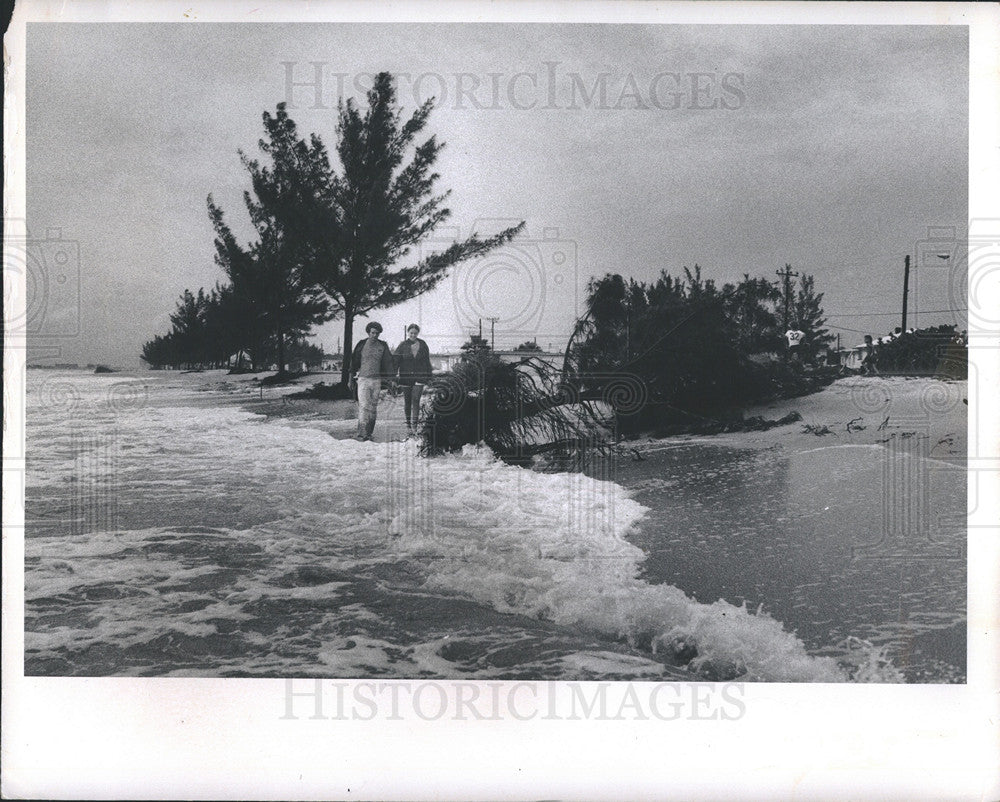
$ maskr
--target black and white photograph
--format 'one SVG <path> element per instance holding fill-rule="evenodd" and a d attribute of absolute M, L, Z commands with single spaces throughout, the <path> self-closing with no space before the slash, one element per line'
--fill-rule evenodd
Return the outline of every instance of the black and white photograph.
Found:
<path fill-rule="evenodd" d="M 996 317 L 992 299 L 1000 221 L 976 201 L 973 25 L 892 20 L 779 24 L 778 15 L 699 20 L 641 3 L 602 4 L 604 18 L 555 3 L 549 16 L 391 14 L 384 20 L 327 6 L 323 19 L 292 21 L 244 7 L 224 18 L 172 4 L 66 20 L 43 2 L 21 22 L 23 58 L 5 139 L 19 135 L 24 162 L 4 170 L 24 197 L 4 210 L 4 458 L 5 626 L 24 638 L 4 660 L 24 682 L 125 681 L 129 700 L 161 681 L 270 681 L 273 725 L 302 726 L 307 719 L 530 720 L 666 721 L 752 717 L 755 688 L 879 686 L 971 692 L 993 606 L 976 608 L 971 537 L 991 538 L 996 446 L 986 387 L 995 388 Z M 913 783 L 909 798 L 995 787 L 996 774 L 971 751 L 969 782 Z M 431 784 L 408 798 L 453 798 Z M 831 785 L 817 784 L 802 798 L 834 798 Z M 372 785 L 360 798 L 404 798 Z M 354 796 L 345 783 L 324 790 L 330 799 Z M 636 799 L 656 795 L 638 780 Z"/>

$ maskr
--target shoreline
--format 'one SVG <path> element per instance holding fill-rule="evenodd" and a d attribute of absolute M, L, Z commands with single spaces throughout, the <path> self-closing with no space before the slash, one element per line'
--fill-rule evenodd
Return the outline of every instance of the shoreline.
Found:
<path fill-rule="evenodd" d="M 587 574 L 546 556 L 531 537 L 519 539 L 504 529 L 510 514 L 546 544 L 545 516 L 558 513 L 560 495 L 568 493 L 571 522 L 561 524 L 572 547 L 600 557 L 607 546 L 621 547 L 642 569 L 627 583 L 639 611 L 651 598 L 659 605 L 673 598 L 701 616 L 721 600 L 747 612 L 746 625 L 783 630 L 807 644 L 813 656 L 839 656 L 844 634 L 889 643 L 906 661 L 913 643 L 918 653 L 909 681 L 937 681 L 965 675 L 959 650 L 964 644 L 961 564 L 941 557 L 941 548 L 963 548 L 959 485 L 964 482 L 964 446 L 967 440 L 966 382 L 875 377 L 848 377 L 813 394 L 771 402 L 744 413 L 775 421 L 794 409 L 803 419 L 769 429 L 624 441 L 607 460 L 595 460 L 585 473 L 600 482 L 597 496 L 552 464 L 524 474 L 491 463 L 486 454 L 423 461 L 427 479 L 469 524 L 430 530 L 426 544 L 448 556 L 462 552 L 471 534 L 480 533 L 483 575 L 492 570 L 490 526 L 530 559 L 531 568 L 571 583 L 584 582 Z M 260 391 L 251 378 L 217 372 L 194 377 L 138 377 L 135 406 L 177 406 L 163 419 L 175 427 L 176 448 L 164 450 L 141 409 L 122 416 L 167 475 L 170 493 L 184 494 L 191 481 L 176 453 L 191 453 L 193 469 L 229 482 L 222 505 L 208 496 L 193 495 L 170 520 L 202 527 L 204 510 L 228 517 L 238 531 L 252 527 L 244 512 L 292 504 L 281 538 L 333 515 L 320 529 L 338 532 L 343 515 L 360 513 L 365 520 L 390 508 L 356 490 L 349 479 L 355 471 L 386 482 L 385 465 L 397 466 L 396 427 L 402 428 L 402 400 L 388 396 L 381 406 L 375 444 L 331 443 L 355 434 L 355 402 L 287 398 L 316 375 Z M 894 551 L 874 552 L 889 481 L 910 481 L 910 465 L 928 467 L 926 456 L 953 462 L 948 471 L 933 470 L 927 490 L 939 503 L 925 542 L 909 517 L 899 520 L 913 536 Z M 259 437 L 263 446 L 250 462 L 266 469 L 246 472 L 267 490 L 243 496 L 244 459 L 204 461 L 215 448 L 234 455 Z M 85 399 L 106 424 L 113 420 L 111 384 L 88 377 Z M 497 515 L 477 517 L 482 502 L 478 470 L 510 484 L 489 506 Z M 646 510 L 609 541 L 589 524 L 605 528 L 618 508 Z M 316 474 L 331 465 L 349 465 L 339 481 L 314 489 Z M 443 587 L 478 593 L 479 568 Z M 909 448 L 917 460 L 889 451 L 885 461 L 879 451 L 887 447 Z M 945 538 L 938 540 L 940 514 L 947 515 Z M 468 493 L 470 504 L 455 503 L 455 494 Z M 752 616 L 754 610 L 766 612 L 776 623 Z M 505 610 L 504 596 L 486 605 Z M 418 494 L 430 485 L 417 483 L 410 489 Z M 48 405 L 52 426 L 62 425 Z M 854 559 L 867 548 L 873 559 Z M 894 566 L 887 586 L 886 565 Z M 939 636 L 943 615 L 949 624 Z"/>
<path fill-rule="evenodd" d="M 746 417 L 758 415 L 775 420 L 793 410 L 803 416 L 801 421 L 762 432 L 737 433 L 734 439 L 751 445 L 774 444 L 789 450 L 802 451 L 838 445 L 877 445 L 899 452 L 964 465 L 967 457 L 968 431 L 967 380 L 947 380 L 925 377 L 880 376 L 868 377 L 853 376 L 840 379 L 817 393 L 763 404 L 746 410 Z"/>
<path fill-rule="evenodd" d="M 813 393 L 775 400 L 747 408 L 743 413 L 744 420 L 760 417 L 771 423 L 797 412 L 802 419 L 769 427 L 710 433 L 687 432 L 662 436 L 649 432 L 619 442 L 619 447 L 639 455 L 638 459 L 649 453 L 686 444 L 702 443 L 754 449 L 777 447 L 795 452 L 840 445 L 875 445 L 954 464 L 965 464 L 969 435 L 966 380 L 946 380 L 929 377 L 884 376 L 840 378 Z M 319 427 L 338 440 L 353 436 L 357 402 L 349 400 L 290 399 L 286 396 L 314 383 L 315 373 L 279 387 L 266 388 L 263 401 L 254 397 L 238 399 L 247 412 Z M 376 440 L 406 438 L 401 400 L 387 397 L 380 403 Z"/>

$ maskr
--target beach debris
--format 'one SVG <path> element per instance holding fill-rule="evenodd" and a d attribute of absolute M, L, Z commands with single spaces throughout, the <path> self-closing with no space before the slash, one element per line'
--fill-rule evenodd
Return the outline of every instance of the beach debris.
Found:
<path fill-rule="evenodd" d="M 634 457 L 634 461 L 645 461 L 645 458 L 637 448 L 631 448 Z"/>
<path fill-rule="evenodd" d="M 877 427 L 877 431 L 885 431 L 889 423 L 890 417 L 891 416 L 887 415 L 880 425 Z"/>
<path fill-rule="evenodd" d="M 862 431 L 866 429 L 866 425 L 859 425 L 858 422 L 863 420 L 863 417 L 858 417 L 853 419 L 847 423 L 846 428 L 847 432 Z"/>
<path fill-rule="evenodd" d="M 954 445 L 955 439 L 954 441 L 955 435 L 950 433 L 940 439 L 939 439 L 937 443 L 933 446 L 931 450 L 932 452 L 940 446 L 945 445 L 950 447 Z"/>
<path fill-rule="evenodd" d="M 766 419 L 761 416 L 755 416 L 746 418 L 731 426 L 725 427 L 725 431 L 763 431 L 768 429 L 801 421 L 802 417 L 800 413 L 796 411 L 792 411 L 781 418 L 776 420 L 770 420 Z"/>
<path fill-rule="evenodd" d="M 831 430 L 828 425 L 810 424 L 803 424 L 803 432 L 811 433 L 817 436 L 821 436 L 829 434 L 836 436 L 836 433 Z"/>

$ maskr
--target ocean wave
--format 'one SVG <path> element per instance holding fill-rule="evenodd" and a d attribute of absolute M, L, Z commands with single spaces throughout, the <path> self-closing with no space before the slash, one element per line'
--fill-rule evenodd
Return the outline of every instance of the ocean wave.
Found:
<path fill-rule="evenodd" d="M 81 518 L 67 531 L 55 521 L 43 533 L 28 531 L 26 585 L 27 647 L 43 659 L 60 660 L 68 651 L 114 647 L 177 657 L 179 663 L 158 671 L 195 671 L 186 661 L 214 648 L 222 651 L 214 666 L 241 673 L 289 671 L 289 665 L 374 665 L 375 657 L 358 658 L 388 636 L 362 633 L 373 613 L 348 586 L 362 579 L 390 599 L 402 580 L 413 590 L 465 599 L 501 613 L 544 622 L 637 652 L 642 677 L 657 663 L 686 667 L 695 678 L 775 681 L 897 680 L 899 676 L 875 649 L 856 643 L 845 659 L 811 655 L 800 640 L 767 614 L 723 601 L 702 605 L 671 584 L 652 584 L 639 577 L 645 554 L 625 537 L 648 512 L 623 486 L 574 473 L 544 473 L 501 463 L 486 449 L 468 447 L 460 454 L 431 458 L 419 457 L 416 441 L 359 444 L 295 422 L 276 421 L 233 407 L 186 406 L 180 393 L 177 406 L 108 405 L 106 395 L 93 390 L 78 394 L 91 413 L 67 419 L 49 410 L 29 416 L 29 500 L 37 512 L 72 507 L 82 481 L 99 499 L 114 498 L 117 517 Z M 411 644 L 395 669 L 447 674 L 448 665 Z M 307 632 L 282 625 L 280 610 L 310 610 L 321 622 Z M 238 628 L 264 606 L 272 613 L 266 636 Z M 337 648 L 332 631 L 351 639 L 352 648 Z M 280 641 L 292 659 L 269 654 Z"/>

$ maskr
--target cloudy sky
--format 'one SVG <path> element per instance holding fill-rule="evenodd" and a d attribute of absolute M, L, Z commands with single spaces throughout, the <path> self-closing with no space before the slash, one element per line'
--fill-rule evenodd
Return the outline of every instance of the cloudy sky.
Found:
<path fill-rule="evenodd" d="M 448 238 L 526 220 L 528 233 L 503 252 L 456 269 L 432 294 L 374 315 L 394 342 L 407 322 L 419 321 L 432 350 L 455 350 L 481 318 L 495 317 L 498 348 L 536 337 L 542 346 L 562 349 L 590 277 L 613 271 L 646 280 L 696 264 L 720 283 L 748 274 L 770 277 L 783 265 L 814 275 L 832 326 L 850 344 L 898 325 L 904 254 L 914 254 L 915 307 L 920 325 L 964 321 L 964 303 L 948 259 L 950 233 L 968 221 L 968 43 L 961 27 L 505 25 L 81 25 L 31 24 L 27 41 L 27 228 L 46 272 L 33 282 L 46 296 L 28 300 L 33 346 L 59 346 L 57 361 L 138 366 L 142 342 L 169 329 L 168 315 L 181 292 L 221 281 L 204 201 L 210 192 L 238 229 L 244 223 L 241 193 L 248 183 L 236 151 L 256 152 L 263 112 L 288 99 L 301 132 L 317 132 L 333 149 L 338 94 L 360 97 L 373 72 L 397 73 L 400 101 L 407 112 L 432 94 L 439 99 L 428 129 L 448 144 L 439 161 L 440 189 L 451 189 Z M 318 329 L 316 343 L 335 350 L 343 325 L 335 321 Z"/>

